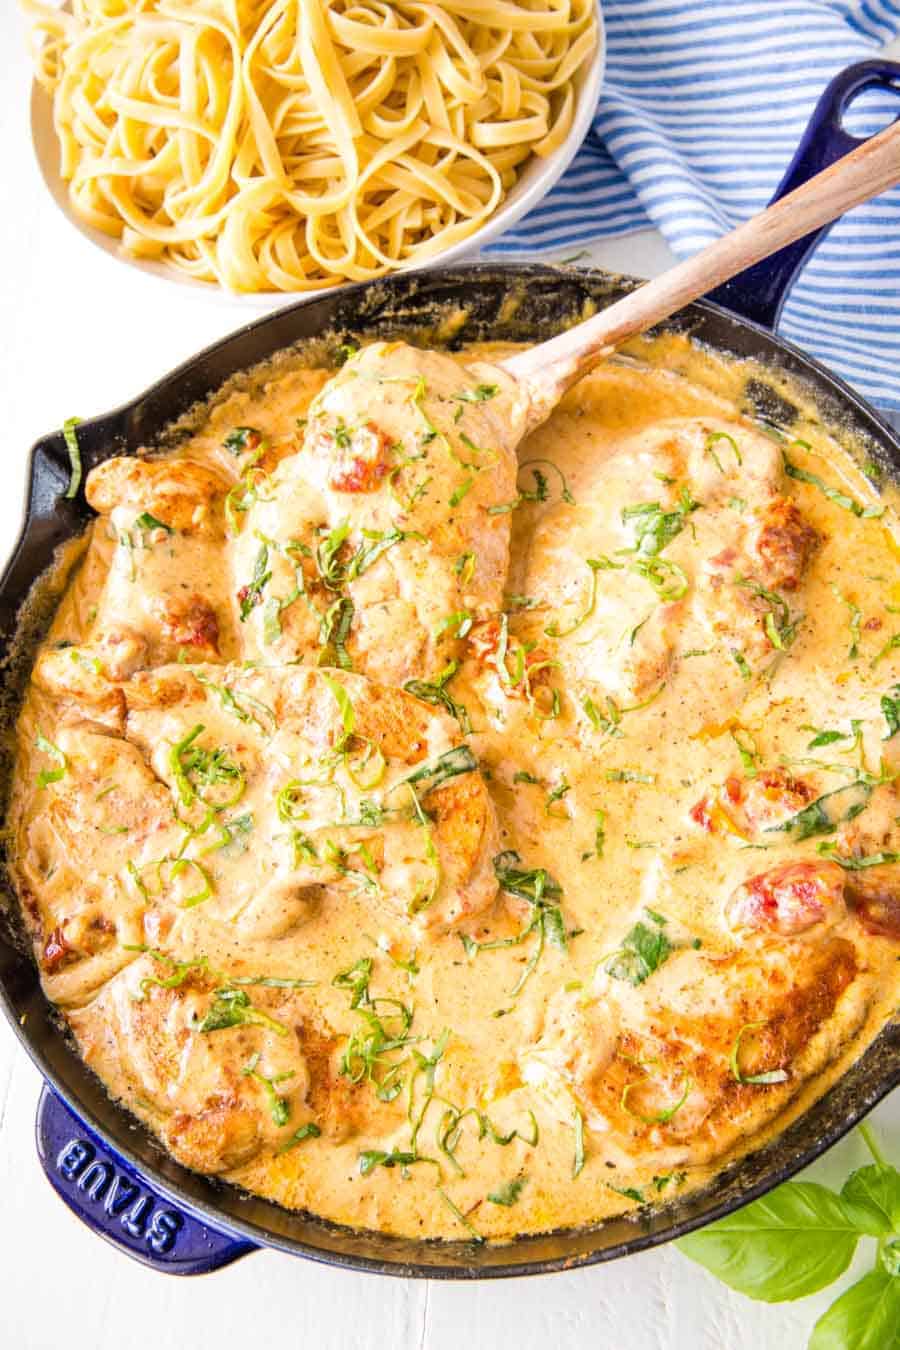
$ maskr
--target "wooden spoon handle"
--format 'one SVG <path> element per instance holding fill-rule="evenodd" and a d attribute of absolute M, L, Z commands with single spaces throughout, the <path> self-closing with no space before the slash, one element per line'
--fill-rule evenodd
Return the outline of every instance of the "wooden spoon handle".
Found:
<path fill-rule="evenodd" d="M 695 254 L 588 320 L 529 350 L 516 354 L 501 364 L 525 389 L 533 423 L 542 420 L 572 383 L 629 337 L 638 334 L 749 267 L 900 182 L 900 121 L 890 126 L 776 203 Z"/>

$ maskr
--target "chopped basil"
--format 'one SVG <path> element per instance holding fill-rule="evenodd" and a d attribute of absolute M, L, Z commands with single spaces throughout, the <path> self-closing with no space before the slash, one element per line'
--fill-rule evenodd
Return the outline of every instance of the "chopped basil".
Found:
<path fill-rule="evenodd" d="M 347 339 L 336 348 L 334 360 L 339 367 L 344 365 L 347 361 L 359 352 L 360 348 L 358 343 L 352 339 Z"/>
<path fill-rule="evenodd" d="M 611 568 L 618 568 L 622 565 L 612 563 L 608 558 L 594 559 L 589 558 L 585 560 L 591 574 L 588 596 L 583 609 L 581 613 L 569 627 L 561 630 L 556 621 L 547 626 L 544 630 L 547 636 L 558 638 L 568 637 L 582 626 L 595 610 L 597 591 L 597 575 L 600 570 L 607 570 Z"/>
<path fill-rule="evenodd" d="M 386 531 L 364 530 L 362 532 L 363 539 L 370 542 L 361 544 L 349 561 L 346 571 L 346 580 L 353 580 L 362 575 L 391 547 L 408 539 L 423 540 L 423 536 L 416 531 L 408 532 L 397 529 Z"/>
<path fill-rule="evenodd" d="M 530 1147 L 536 1147 L 539 1142 L 539 1128 L 533 1111 L 529 1110 L 530 1131 L 527 1135 L 517 1128 L 501 1134 L 486 1113 L 473 1106 L 462 1109 L 448 1103 L 439 1122 L 436 1138 L 438 1147 L 458 1174 L 462 1175 L 463 1171 L 455 1156 L 462 1132 L 463 1123 L 470 1118 L 477 1122 L 479 1142 L 488 1136 L 496 1146 L 506 1147 L 515 1139 L 519 1139 Z M 491 1015 L 497 1017 L 509 1013 L 513 1009 L 500 1009 Z"/>
<path fill-rule="evenodd" d="M 400 781 L 405 784 L 424 784 L 420 789 L 421 795 L 426 795 L 440 786 L 448 779 L 466 773 L 476 771 L 478 767 L 477 761 L 468 745 L 463 744 L 445 752 L 432 761 L 420 766 Z"/>
<path fill-rule="evenodd" d="M 685 1076 L 684 1084 L 680 1097 L 669 1107 L 652 1115 L 647 1115 L 629 1106 L 628 1099 L 631 1092 L 643 1085 L 640 1081 L 627 1084 L 623 1089 L 620 1100 L 621 1108 L 647 1125 L 667 1124 L 681 1108 L 686 1101 L 692 1086 L 692 1081 L 689 1076 Z"/>
<path fill-rule="evenodd" d="M 656 776 L 652 774 L 647 774 L 636 770 L 626 769 L 608 769 L 605 776 L 607 782 L 634 782 L 649 785 L 655 784 Z"/>
<path fill-rule="evenodd" d="M 595 853 L 597 858 L 603 858 L 606 837 L 605 830 L 606 812 L 601 809 L 595 809 Z"/>
<path fill-rule="evenodd" d="M 484 1243 L 485 1239 L 477 1230 L 468 1218 L 466 1217 L 446 1194 L 441 1187 L 437 1187 L 438 1192 L 444 1202 L 457 1219 L 469 1233 L 472 1241 L 478 1244 Z"/>
<path fill-rule="evenodd" d="M 538 907 L 546 904 L 547 899 L 559 899 L 563 893 L 562 888 L 557 880 L 544 868 L 524 869 L 519 867 L 520 857 L 514 850 L 508 850 L 495 856 L 493 860 L 493 866 L 496 878 L 502 889 Z"/>
<path fill-rule="evenodd" d="M 368 1176 L 376 1167 L 381 1166 L 390 1169 L 398 1166 L 403 1169 L 421 1160 L 416 1152 L 405 1150 L 394 1149 L 389 1152 L 375 1149 L 362 1151 L 359 1155 L 359 1171 L 361 1175 Z"/>
<path fill-rule="evenodd" d="M 665 917 L 651 910 L 645 910 L 646 920 L 638 920 L 625 936 L 620 948 L 607 962 L 603 969 L 613 977 L 636 986 L 641 984 L 662 965 L 674 949 L 665 931 L 667 921 Z"/>
<path fill-rule="evenodd" d="M 847 608 L 849 615 L 848 622 L 851 638 L 851 644 L 848 651 L 848 659 L 857 660 L 859 653 L 859 644 L 861 632 L 861 623 L 862 611 L 856 603 L 843 595 L 836 585 L 832 587 L 833 592 L 838 600 Z"/>
<path fill-rule="evenodd" d="M 528 1180 L 527 1176 L 522 1175 L 498 1186 L 496 1190 L 488 1193 L 486 1199 L 497 1206 L 511 1207 L 517 1203 Z"/>
<path fill-rule="evenodd" d="M 884 514 L 884 507 L 865 507 L 852 497 L 838 489 L 825 483 L 821 477 L 802 468 L 789 459 L 787 453 L 782 451 L 784 470 L 788 477 L 814 486 L 827 498 L 839 506 L 860 518 L 878 518 Z M 809 449 L 805 442 L 793 442 L 805 449 Z"/>
<path fill-rule="evenodd" d="M 638 559 L 629 565 L 629 569 L 649 582 L 663 602 L 673 602 L 683 598 L 689 589 L 689 580 L 683 568 L 679 564 L 657 556 L 645 559 Z M 634 636 L 645 620 L 632 633 L 631 642 L 633 646 Z"/>
<path fill-rule="evenodd" d="M 359 960 L 347 970 L 336 975 L 332 981 L 333 987 L 350 990 L 351 996 L 350 1009 L 354 1010 L 361 1005 L 370 1003 L 369 986 L 373 969 L 373 961 L 371 957 L 366 957 Z"/>
<path fill-rule="evenodd" d="M 217 989 L 214 993 L 213 1000 L 203 1020 L 194 1029 L 202 1033 L 209 1033 L 242 1025 L 258 1025 L 272 1031 L 279 1036 L 287 1036 L 289 1028 L 255 1007 L 244 990 L 226 987 Z"/>
<path fill-rule="evenodd" d="M 268 1078 L 257 1070 L 261 1054 L 257 1051 L 241 1070 L 242 1076 L 250 1078 L 259 1083 L 266 1095 L 272 1121 L 278 1128 L 286 1125 L 290 1117 L 290 1105 L 287 1100 L 279 1095 L 276 1090 L 277 1084 L 295 1076 L 294 1071 L 287 1071 Z"/>
<path fill-rule="evenodd" d="M 339 683 L 323 671 L 322 678 L 325 682 L 336 703 L 341 719 L 343 734 L 336 743 L 335 748 L 339 751 L 343 750 L 354 733 L 356 722 L 355 711 L 351 699 L 344 686 Z"/>
<path fill-rule="evenodd" d="M 464 735 L 471 735 L 472 727 L 468 712 L 465 706 L 454 699 L 447 686 L 459 669 L 459 662 L 452 659 L 432 681 L 410 680 L 403 685 L 405 691 L 431 705 L 444 707 L 458 722 Z"/>
<path fill-rule="evenodd" d="M 584 1119 L 580 1110 L 576 1105 L 573 1123 L 575 1145 L 572 1174 L 573 1180 L 579 1176 L 584 1167 L 586 1159 L 584 1127 Z"/>
<path fill-rule="evenodd" d="M 474 614 L 468 609 L 447 614 L 438 624 L 433 635 L 436 640 L 446 633 L 454 637 L 463 638 L 470 632 L 474 622 Z"/>
<path fill-rule="evenodd" d="M 454 571 L 462 586 L 468 585 L 472 579 L 474 573 L 476 561 L 474 552 L 466 551 L 457 558 L 454 564 Z"/>
<path fill-rule="evenodd" d="M 245 724 L 254 723 L 264 735 L 269 736 L 273 733 L 276 726 L 275 712 L 267 705 L 243 692 L 242 697 L 247 707 L 239 702 L 232 689 L 225 685 L 218 685 L 204 675 L 196 671 L 191 671 L 195 679 L 204 687 L 215 693 L 219 698 L 224 709 Z M 256 709 L 263 714 L 264 719 L 250 709 Z"/>
<path fill-rule="evenodd" d="M 833 833 L 840 824 L 850 821 L 860 814 L 866 807 L 873 790 L 873 785 L 858 780 L 822 795 L 801 811 L 779 825 L 766 827 L 766 833 L 778 832 L 788 834 L 798 842 L 819 834 Z"/>
<path fill-rule="evenodd" d="M 401 1073 L 407 1061 L 405 1056 L 398 1061 L 388 1058 L 396 1051 L 405 1050 L 413 1039 L 408 1034 L 413 1018 L 413 1010 L 397 998 L 389 997 L 373 997 L 370 992 L 373 958 L 363 957 L 347 970 L 336 975 L 331 983 L 336 987 L 350 992 L 350 1007 L 362 1020 L 363 1026 L 348 1039 L 341 1058 L 340 1072 L 353 1083 L 369 1082 L 379 1100 L 387 1102 L 394 1100 L 404 1088 Z"/>
<path fill-rule="evenodd" d="M 474 389 L 464 389 L 452 396 L 454 400 L 463 403 L 479 403 L 487 401 L 495 397 L 500 390 L 496 384 L 479 383 Z"/>
<path fill-rule="evenodd" d="M 886 694 L 881 697 L 880 704 L 881 710 L 887 724 L 887 734 L 882 740 L 889 740 L 900 731 L 900 684 L 897 684 Z"/>
<path fill-rule="evenodd" d="M 817 853 L 836 862 L 846 870 L 853 871 L 864 870 L 871 867 L 894 864 L 900 861 L 900 852 L 880 851 L 874 854 L 859 857 L 853 856 L 843 856 L 836 851 L 836 845 L 831 841 L 822 840 L 817 846 Z"/>
<path fill-rule="evenodd" d="M 134 527 L 142 531 L 163 530 L 167 535 L 172 535 L 175 531 L 170 527 L 146 510 L 135 518 Z"/>
<path fill-rule="evenodd" d="M 708 435 L 704 448 L 704 454 L 708 454 L 712 459 L 720 473 L 724 474 L 725 470 L 715 450 L 715 444 L 724 441 L 733 453 L 739 468 L 743 463 L 741 454 L 734 438 L 726 432 L 713 432 Z"/>
<path fill-rule="evenodd" d="M 793 644 L 803 616 L 791 616 L 787 602 L 777 593 L 766 588 L 751 578 L 738 576 L 733 584 L 749 591 L 770 606 L 765 616 L 765 630 L 773 647 L 779 650 L 785 650 Z"/>
<path fill-rule="evenodd" d="M 468 956 L 473 957 L 480 951 L 511 947 L 521 944 L 534 932 L 536 939 L 532 952 L 510 994 L 513 998 L 520 992 L 538 964 L 547 940 L 563 951 L 567 948 L 569 938 L 576 934 L 567 932 L 558 902 L 562 895 L 562 888 L 556 879 L 543 868 L 525 869 L 519 867 L 520 857 L 515 851 L 507 850 L 493 858 L 494 872 L 500 887 L 509 893 L 525 900 L 532 906 L 532 915 L 525 927 L 513 937 L 478 943 L 463 933 L 459 935 Z"/>
<path fill-rule="evenodd" d="M 554 804 L 564 799 L 572 789 L 564 774 L 559 783 L 552 789 L 548 793 L 545 802 L 545 810 L 548 815 L 552 815 L 556 814 L 550 809 Z"/>
<path fill-rule="evenodd" d="M 339 559 L 339 554 L 350 532 L 350 523 L 346 521 L 335 527 L 321 540 L 316 549 L 315 558 L 320 577 L 325 586 L 335 591 L 340 590 L 346 579 L 346 569 Z"/>
<path fill-rule="evenodd" d="M 766 1025 L 766 1020 L 746 1023 L 739 1031 L 734 1042 L 729 1058 L 729 1062 L 734 1079 L 742 1085 L 767 1085 L 785 1082 L 789 1076 L 785 1069 L 777 1068 L 750 1075 L 744 1075 L 740 1067 L 740 1053 L 742 1041 L 745 1034 Z"/>
<path fill-rule="evenodd" d="M 870 664 L 873 669 L 876 666 L 891 652 L 900 646 L 900 632 L 892 636 L 884 645 L 876 655 Z"/>
<path fill-rule="evenodd" d="M 223 447 L 230 451 L 233 455 L 238 455 L 248 448 L 255 448 L 255 444 L 261 437 L 261 433 L 255 429 L 247 426 L 239 426 L 230 430 L 226 435 L 222 443 Z M 254 444 L 250 445 L 252 439 Z"/>
<path fill-rule="evenodd" d="M 245 622 L 255 606 L 262 602 L 262 592 L 272 575 L 268 565 L 269 559 L 269 552 L 267 544 L 262 544 L 256 558 L 250 583 L 239 590 L 238 595 L 240 610 L 240 621 Z"/>
<path fill-rule="evenodd" d="M 743 653 L 735 648 L 731 648 L 730 654 L 738 668 L 743 679 L 749 681 L 752 677 L 752 671 Z"/>
<path fill-rule="evenodd" d="M 73 416 L 64 422 L 62 431 L 70 462 L 70 481 L 63 497 L 70 499 L 75 497 L 81 484 L 83 471 L 80 448 L 77 437 L 76 429 L 82 419 Z"/>
<path fill-rule="evenodd" d="M 730 728 L 730 734 L 739 753 L 744 770 L 748 778 L 753 778 L 757 776 L 760 757 L 755 740 L 751 734 L 742 727 Z"/>
<path fill-rule="evenodd" d="M 238 764 L 228 758 L 224 747 L 219 747 L 212 751 L 195 743 L 205 729 L 204 724 L 196 724 L 188 734 L 172 748 L 169 754 L 169 764 L 182 805 L 190 806 L 198 797 L 216 810 L 235 805 L 243 794 L 245 783 L 244 773 Z M 198 788 L 215 788 L 223 785 L 233 785 L 232 795 L 226 800 L 210 804 Z"/>
<path fill-rule="evenodd" d="M 352 661 L 346 649 L 346 644 L 352 625 L 355 608 L 349 596 L 342 595 L 326 610 L 321 619 L 319 637 L 321 648 L 319 659 L 319 665 L 335 665 L 344 670 L 352 670 Z"/>
<path fill-rule="evenodd" d="M 454 490 L 449 499 L 449 506 L 454 507 L 459 505 L 473 486 L 475 481 L 474 477 L 470 476 L 462 481 L 458 487 Z M 495 508 L 489 508 L 489 513 L 496 513 Z"/>
<path fill-rule="evenodd" d="M 623 523 L 631 525 L 634 538 L 634 552 L 644 558 L 656 557 L 684 528 L 689 515 L 700 508 L 701 504 L 693 498 L 687 488 L 682 487 L 677 505 L 672 511 L 664 511 L 659 502 L 650 502 L 624 508 L 621 512 Z"/>
<path fill-rule="evenodd" d="M 260 444 L 254 451 L 247 463 L 240 479 L 227 493 L 224 503 L 224 510 L 227 526 L 230 533 L 235 536 L 239 531 L 238 515 L 247 512 L 256 501 L 269 501 L 273 499 L 260 496 L 259 488 L 266 480 L 266 474 L 257 466 L 265 448 Z"/>
<path fill-rule="evenodd" d="M 51 757 L 56 762 L 57 767 L 53 769 L 45 769 L 38 772 L 36 780 L 39 788 L 46 788 L 49 784 L 60 781 L 66 773 L 68 766 L 68 761 L 66 756 L 60 748 L 46 738 L 38 731 L 35 738 L 35 745 L 37 749 Z"/>
<path fill-rule="evenodd" d="M 608 1183 L 610 1189 L 626 1198 L 630 1199 L 639 1204 L 646 1204 L 643 1192 L 639 1188 L 633 1187 L 627 1187 L 621 1188 Z"/>
<path fill-rule="evenodd" d="M 409 1080 L 408 1093 L 408 1118 L 410 1126 L 410 1144 L 413 1149 L 417 1150 L 418 1136 L 429 1106 L 434 1096 L 435 1074 L 438 1065 L 443 1056 L 450 1034 L 449 1029 L 445 1028 L 434 1043 L 430 1054 L 426 1055 L 412 1047 L 411 1054 L 416 1066 Z M 417 1084 L 420 1077 L 424 1078 L 424 1089 L 416 1109 Z"/>
<path fill-rule="evenodd" d="M 315 987 L 317 982 L 301 978 L 270 976 L 232 976 L 229 980 L 230 984 L 241 986 L 250 986 L 283 989 L 303 989 Z"/>
<path fill-rule="evenodd" d="M 279 1153 L 285 1152 L 309 1138 L 318 1138 L 321 1134 L 321 1129 L 314 1121 L 308 1121 L 299 1127 L 288 1140 L 288 1141 L 279 1148 Z"/>
<path fill-rule="evenodd" d="M 177 961 L 164 952 L 142 945 L 123 944 L 125 950 L 145 953 L 158 963 L 169 968 L 171 972 L 167 977 L 148 976 L 141 978 L 139 994 L 134 996 L 134 1001 L 141 1002 L 146 998 L 148 989 L 154 986 L 166 989 L 176 988 L 182 985 L 195 970 L 204 971 L 208 969 L 208 960 L 206 956 L 184 961 Z"/>
<path fill-rule="evenodd" d="M 569 488 L 566 477 L 554 461 L 544 458 L 533 458 L 520 463 L 518 473 L 530 468 L 534 485 L 532 489 L 517 488 L 518 494 L 517 504 L 522 501 L 537 503 L 546 501 L 549 496 L 547 477 L 537 466 L 544 466 L 557 475 L 560 485 L 560 494 L 563 501 L 570 505 L 575 505 L 575 499 Z"/>
<path fill-rule="evenodd" d="M 654 1175 L 652 1179 L 652 1184 L 658 1193 L 661 1193 L 669 1184 L 680 1185 L 686 1180 L 687 1174 L 685 1171 L 681 1171 L 658 1175 Z"/>

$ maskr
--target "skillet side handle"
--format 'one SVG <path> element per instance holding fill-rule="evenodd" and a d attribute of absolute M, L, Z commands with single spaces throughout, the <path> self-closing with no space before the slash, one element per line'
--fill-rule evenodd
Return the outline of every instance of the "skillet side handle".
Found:
<path fill-rule="evenodd" d="M 816 105 L 798 148 L 772 199 L 774 203 L 869 139 L 854 137 L 843 129 L 842 118 L 859 93 L 874 88 L 895 92 L 900 100 L 900 63 L 874 59 L 849 67 L 830 82 Z M 776 329 L 786 299 L 804 264 L 831 227 L 829 224 L 750 268 L 707 294 L 706 298 L 768 329 Z"/>
<path fill-rule="evenodd" d="M 157 1194 L 131 1166 L 102 1142 L 52 1090 L 44 1085 L 37 1110 L 36 1133 L 38 1155 L 46 1175 L 57 1194 L 88 1228 L 134 1259 L 158 1272 L 179 1275 L 205 1275 L 257 1249 L 253 1244 L 207 1227 L 204 1223 Z"/>

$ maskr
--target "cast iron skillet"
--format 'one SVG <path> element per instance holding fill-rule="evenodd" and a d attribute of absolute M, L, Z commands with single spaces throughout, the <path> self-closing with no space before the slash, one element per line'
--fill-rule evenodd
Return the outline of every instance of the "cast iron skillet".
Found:
<path fill-rule="evenodd" d="M 61 1034 L 40 989 L 36 968 L 11 923 L 0 935 L 0 998 L 12 1027 L 47 1081 L 38 1110 L 38 1150 L 48 1178 L 68 1205 L 98 1233 L 144 1263 L 175 1274 L 207 1272 L 259 1247 L 273 1247 L 340 1266 L 406 1276 L 481 1278 L 548 1272 L 604 1261 L 667 1241 L 733 1210 L 794 1174 L 840 1138 L 900 1081 L 900 1024 L 889 1025 L 843 1078 L 781 1136 L 728 1169 L 707 1191 L 675 1202 L 659 1213 L 610 1221 L 599 1228 L 520 1238 L 509 1247 L 407 1240 L 347 1229 L 296 1213 L 190 1172 L 174 1162 L 133 1118 L 113 1103 Z M 282 310 L 240 330 L 179 368 L 130 405 L 80 426 L 85 471 L 107 458 L 154 442 L 166 425 L 233 375 L 292 343 L 328 332 L 368 339 L 425 325 L 439 306 L 464 304 L 470 316 L 456 341 L 496 338 L 538 341 L 581 310 L 586 301 L 607 305 L 639 282 L 598 272 L 492 263 L 400 275 L 381 283 L 354 287 Z M 900 442 L 873 410 L 836 378 L 772 333 L 786 291 L 818 237 L 811 237 L 719 291 L 715 304 L 692 305 L 666 324 L 727 355 L 750 358 L 800 379 L 818 403 L 824 423 L 848 430 L 900 482 Z M 33 451 L 25 526 L 0 585 L 0 640 L 8 654 L 23 646 L 18 614 L 35 578 L 51 563 L 55 548 L 81 531 L 90 514 L 82 496 L 66 501 L 69 467 L 62 436 L 57 432 L 39 441 Z M 841 129 L 841 116 L 856 93 L 876 85 L 900 92 L 900 65 L 872 60 L 843 73 L 826 90 L 778 195 L 791 189 L 858 143 Z M 750 381 L 745 392 L 748 407 L 789 430 L 795 410 L 762 380 Z M 8 658 L 4 678 L 8 706 L 13 707 L 27 676 L 27 662 Z M 502 307 L 512 285 L 521 292 L 522 303 L 511 319 Z M 719 306 L 753 317 L 751 323 Z M 10 916 L 17 909 L 7 888 Z"/>

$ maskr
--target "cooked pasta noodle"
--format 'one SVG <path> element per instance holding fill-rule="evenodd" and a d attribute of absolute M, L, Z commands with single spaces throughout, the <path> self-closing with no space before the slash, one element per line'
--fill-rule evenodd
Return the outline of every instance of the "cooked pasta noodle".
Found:
<path fill-rule="evenodd" d="M 474 233 L 496 210 L 532 154 L 547 156 L 563 142 L 573 120 L 576 73 L 596 49 L 593 0 L 107 0 L 75 0 L 70 12 L 23 0 L 32 17 L 37 78 L 53 96 L 55 126 L 74 210 L 85 223 L 120 239 L 126 253 L 170 262 L 193 277 L 239 291 L 310 291 L 425 261 Z"/>

